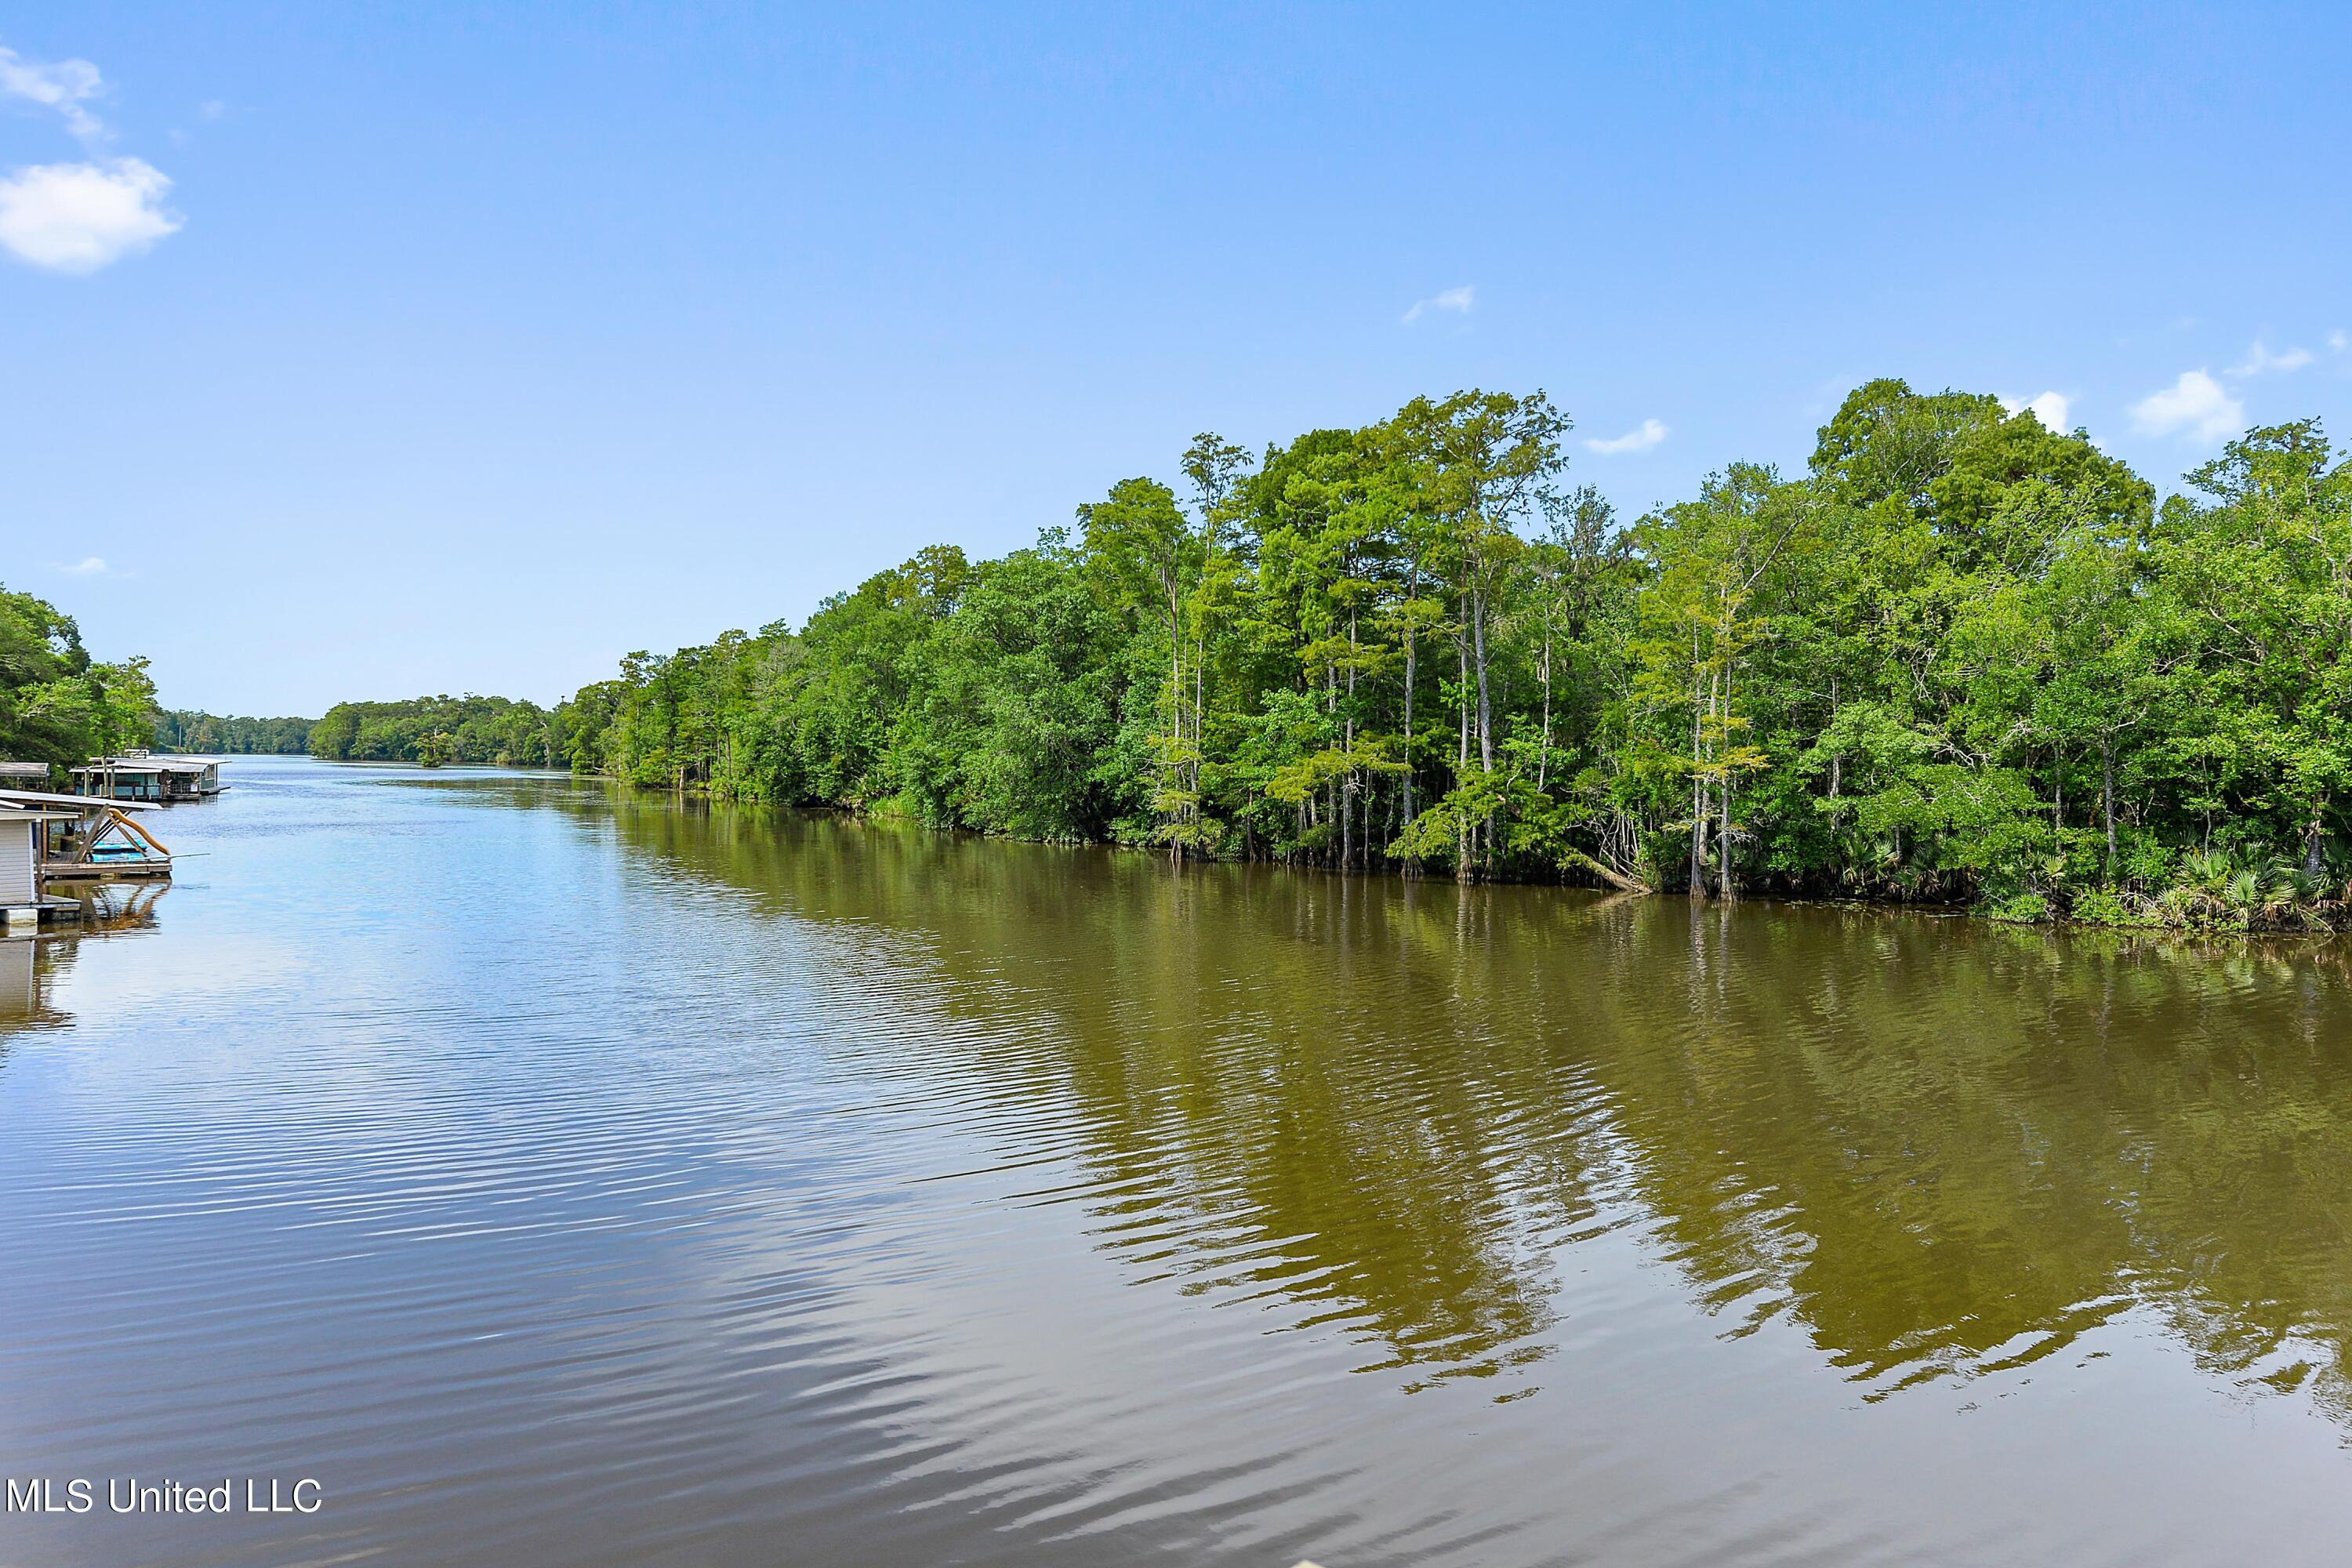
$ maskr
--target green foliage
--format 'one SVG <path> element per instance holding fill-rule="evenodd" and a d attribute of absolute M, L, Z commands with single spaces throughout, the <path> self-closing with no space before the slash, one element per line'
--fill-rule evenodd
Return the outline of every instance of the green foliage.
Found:
<path fill-rule="evenodd" d="M 400 701 L 338 703 L 308 729 L 307 744 L 310 754 L 325 760 L 402 762 L 435 766 L 451 763 L 551 767 L 568 755 L 560 729 L 548 712 L 527 701 L 468 695 L 457 699 L 439 695 Z"/>
<path fill-rule="evenodd" d="M 826 602 L 798 632 L 778 625 L 664 656 L 639 653 L 547 715 L 523 709 L 488 739 L 424 703 L 335 710 L 312 734 L 321 755 L 550 755 L 645 786 L 847 808 L 1030 838 L 1114 840 L 1201 855 L 1709 891 L 1770 889 L 1978 903 L 2013 918 L 2287 927 L 2336 920 L 2333 870 L 2352 816 L 2352 470 L 2309 422 L 2249 432 L 2169 500 L 2089 441 L 1984 397 L 1879 380 L 1845 400 L 1801 477 L 1735 463 L 1684 500 L 1622 526 L 1597 493 L 1559 487 L 1569 421 L 1542 397 L 1470 392 L 1416 401 L 1371 426 L 1314 431 L 1256 456 L 1202 435 L 1181 461 L 1188 490 L 1128 479 L 1030 549 L 977 564 L 942 545 Z"/>
<path fill-rule="evenodd" d="M 2021 892 L 1987 903 L 1984 911 L 1988 918 L 2003 923 L 2035 924 L 2049 921 L 2052 908 L 2047 898 L 2039 892 Z"/>
<path fill-rule="evenodd" d="M 146 743 L 155 723 L 155 694 L 145 659 L 134 657 L 119 663 L 94 662 L 84 648 L 75 621 L 41 599 L 0 588 L 0 759 L 47 763 L 60 771 L 97 755 Z"/>
<path fill-rule="evenodd" d="M 169 710 L 157 714 L 152 743 L 157 749 L 174 752 L 225 754 L 304 754 L 310 750 L 310 719 L 224 717 L 199 711 Z"/>
<path fill-rule="evenodd" d="M 2068 912 L 2070 919 L 2078 923 L 2113 929 L 2129 929 L 2151 927 L 2161 923 L 2147 900 L 2128 901 L 2124 895 L 2111 889 L 2098 889 L 2081 893 L 2074 901 Z"/>

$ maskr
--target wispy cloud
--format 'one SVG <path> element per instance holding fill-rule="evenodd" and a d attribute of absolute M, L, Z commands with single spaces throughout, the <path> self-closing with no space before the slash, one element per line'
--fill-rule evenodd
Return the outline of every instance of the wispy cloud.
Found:
<path fill-rule="evenodd" d="M 2331 353 L 2346 353 L 2348 347 L 2352 347 L 2352 338 L 2348 338 L 2346 331 L 2339 329 L 2329 333 L 2326 342 Z"/>
<path fill-rule="evenodd" d="M 1638 427 L 1621 436 L 1605 438 L 1587 438 L 1583 443 L 1588 449 L 1597 454 L 1612 455 L 1644 451 L 1656 447 L 1667 437 L 1669 428 L 1654 417 L 1645 419 Z"/>
<path fill-rule="evenodd" d="M 98 68 L 86 59 L 35 63 L 0 46 L 0 100 L 26 102 L 54 112 L 84 147 L 86 161 L 16 167 L 0 175 L 0 249 L 32 266 L 70 274 L 88 273 L 145 248 L 182 227 L 183 220 L 162 205 L 172 181 L 141 158 L 104 155 L 99 148 L 108 138 L 106 128 L 87 107 L 106 90 Z"/>
<path fill-rule="evenodd" d="M 103 93 L 103 83 L 98 68 L 89 61 L 77 58 L 50 63 L 29 62 L 5 47 L 0 47 L 0 97 L 27 101 L 57 112 L 74 135 L 86 142 L 98 141 L 105 135 L 105 126 L 84 106 Z"/>
<path fill-rule="evenodd" d="M 1429 299 L 1415 301 L 1402 316 L 1401 324 L 1410 325 L 1430 312 L 1449 312 L 1466 315 L 1475 305 L 1475 288 L 1470 284 L 1444 290 Z"/>
<path fill-rule="evenodd" d="M 103 558 L 96 556 L 89 556 L 77 563 L 57 564 L 57 570 L 68 574 L 86 576 L 116 575 Z"/>
<path fill-rule="evenodd" d="M 2315 357 L 2309 350 L 2294 346 L 2278 353 L 2270 352 L 2262 340 L 2258 339 L 2252 344 L 2244 363 L 2230 368 L 2227 374 L 2236 377 L 2248 377 L 2268 373 L 2290 373 L 2310 364 Z"/>
<path fill-rule="evenodd" d="M 228 106 L 221 100 L 206 100 L 196 105 L 195 119 L 200 122 L 207 123 L 220 121 L 228 111 Z M 167 138 L 176 146 L 186 146 L 193 139 L 193 133 L 183 126 L 173 126 L 166 132 Z"/>
<path fill-rule="evenodd" d="M 0 179 L 0 247 L 26 263 L 65 273 L 86 273 L 142 250 L 183 226 L 183 220 L 162 205 L 172 181 L 137 157 L 92 163 L 44 165 L 18 169 Z"/>
<path fill-rule="evenodd" d="M 2054 434 L 2066 434 L 2069 430 L 2070 398 L 2053 390 L 2045 392 L 2031 399 L 2021 399 L 2003 396 L 2000 401 L 2006 412 L 2012 416 L 2023 411 L 2031 411 L 2045 428 Z"/>
<path fill-rule="evenodd" d="M 2173 385 L 2155 393 L 2133 405 L 2131 413 L 2136 428 L 2145 435 L 2166 436 L 2188 432 L 2207 442 L 2220 440 L 2244 427 L 2243 403 L 2230 395 L 2205 369 L 2183 372 Z"/>

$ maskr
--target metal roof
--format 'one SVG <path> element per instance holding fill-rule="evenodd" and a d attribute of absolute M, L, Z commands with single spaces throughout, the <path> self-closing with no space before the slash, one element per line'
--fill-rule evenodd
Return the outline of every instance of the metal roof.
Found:
<path fill-rule="evenodd" d="M 113 800 L 97 797 L 0 788 L 0 801 L 72 806 L 81 813 L 110 808 L 126 811 L 143 811 L 162 809 L 159 805 Z"/>

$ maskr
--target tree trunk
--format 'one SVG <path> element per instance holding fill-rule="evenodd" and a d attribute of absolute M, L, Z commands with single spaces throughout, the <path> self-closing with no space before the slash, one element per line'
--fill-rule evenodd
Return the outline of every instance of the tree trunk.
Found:
<path fill-rule="evenodd" d="M 1552 672 L 1552 639 L 1550 627 L 1548 622 L 1545 631 L 1541 661 L 1542 704 L 1541 744 L 1536 789 L 1539 795 L 1544 792 L 1548 776 L 1549 752 L 1551 738 Z"/>
<path fill-rule="evenodd" d="M 1414 693 L 1417 673 L 1417 635 L 1408 614 L 1406 631 L 1406 656 L 1403 728 L 1402 814 L 1404 826 L 1410 826 L 1415 815 L 1412 743 L 1413 737 Z M 1405 869 L 1410 876 L 1417 861 L 1408 858 Z"/>
<path fill-rule="evenodd" d="M 1473 595 L 1472 631 L 1475 655 L 1475 676 L 1477 711 L 1477 727 L 1482 767 L 1489 771 L 1493 769 L 1492 721 L 1485 633 L 1485 606 L 1483 591 Z"/>
<path fill-rule="evenodd" d="M 2105 874 L 2110 882 L 2114 880 L 2116 847 L 2112 736 L 2102 742 L 2103 776 L 2102 780 L 2103 813 L 2106 841 Z"/>
<path fill-rule="evenodd" d="M 1830 783 L 1830 798 L 1834 801 L 1840 798 L 1842 783 L 1842 752 L 1832 752 Z M 1835 723 L 1839 710 L 1839 689 L 1837 677 L 1833 674 L 1832 679 L 1832 724 Z"/>
<path fill-rule="evenodd" d="M 1181 785 L 1183 775 L 1181 647 L 1181 600 L 1172 582 L 1169 588 L 1171 675 L 1170 696 L 1171 728 L 1171 746 L 1163 777 L 1170 784 Z M 1171 862 L 1180 863 L 1182 859 L 1182 835 L 1179 832 L 1171 834 L 1170 846 Z M 1175 814 L 1175 826 L 1181 826 L 1181 809 Z"/>
<path fill-rule="evenodd" d="M 1193 702 L 1194 748 L 1191 760 L 1190 791 L 1193 797 L 1188 814 L 1196 828 L 1201 817 L 1202 768 L 1205 753 L 1204 723 L 1205 628 L 1196 624 L 1196 637 Z M 1204 555 L 1203 571 L 1207 567 Z"/>
<path fill-rule="evenodd" d="M 1568 861 L 1587 870 L 1612 888 L 1623 892 L 1648 893 L 1653 890 L 1646 884 L 1620 871 L 1604 862 L 1570 847 L 1562 851 Z"/>
<path fill-rule="evenodd" d="M 1719 785 L 1720 817 L 1719 821 L 1717 880 L 1719 896 L 1726 900 L 1736 899 L 1737 890 L 1734 871 L 1731 813 L 1732 796 L 1732 778 L 1727 770 Z"/>
<path fill-rule="evenodd" d="M 1721 808 L 1717 876 L 1719 894 L 1727 901 L 1736 899 L 1736 879 L 1734 874 L 1731 811 L 1733 786 L 1733 774 L 1727 758 L 1732 707 L 1732 668 L 1727 656 L 1723 671 L 1722 744 L 1727 754 L 1719 785 Z"/>
<path fill-rule="evenodd" d="M 1456 781 L 1458 785 L 1465 777 L 1470 751 L 1469 653 L 1466 638 L 1457 634 L 1458 671 L 1463 689 L 1459 711 L 1459 743 Z"/>
<path fill-rule="evenodd" d="M 1458 668 L 1462 687 L 1460 711 L 1460 735 L 1456 778 L 1457 787 L 1466 775 L 1470 747 L 1469 644 L 1467 637 L 1456 632 Z M 1469 824 L 1457 811 L 1456 880 L 1466 884 L 1471 875 L 1471 835 Z"/>
<path fill-rule="evenodd" d="M 1346 691 L 1350 700 L 1350 710 L 1344 721 L 1344 749 L 1349 760 L 1349 768 L 1342 780 L 1343 837 L 1341 861 L 1343 870 L 1352 863 L 1353 798 L 1356 793 L 1356 773 L 1353 752 L 1357 668 L 1359 662 L 1357 612 L 1351 602 L 1349 612 L 1349 635 L 1350 660 Z"/>
<path fill-rule="evenodd" d="M 1693 705 L 1693 770 L 1694 786 L 1693 826 L 1689 873 L 1689 897 L 1698 899 L 1705 895 L 1704 858 L 1706 816 L 1706 784 L 1703 763 L 1704 709 L 1701 704 L 1698 631 L 1694 620 L 1692 643 Z"/>

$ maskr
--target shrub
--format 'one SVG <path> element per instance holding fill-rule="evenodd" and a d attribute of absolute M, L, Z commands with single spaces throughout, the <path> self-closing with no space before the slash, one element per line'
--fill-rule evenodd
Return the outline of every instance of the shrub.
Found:
<path fill-rule="evenodd" d="M 2153 912 L 2111 889 L 2084 892 L 2074 900 L 2070 912 L 2072 920 L 2088 925 L 2114 928 L 2146 928 L 2160 923 Z"/>
<path fill-rule="evenodd" d="M 2020 892 L 1998 899 L 1987 905 L 1985 912 L 1990 919 L 2006 923 L 2036 924 L 2048 921 L 2051 912 L 2048 900 L 2039 892 Z"/>

